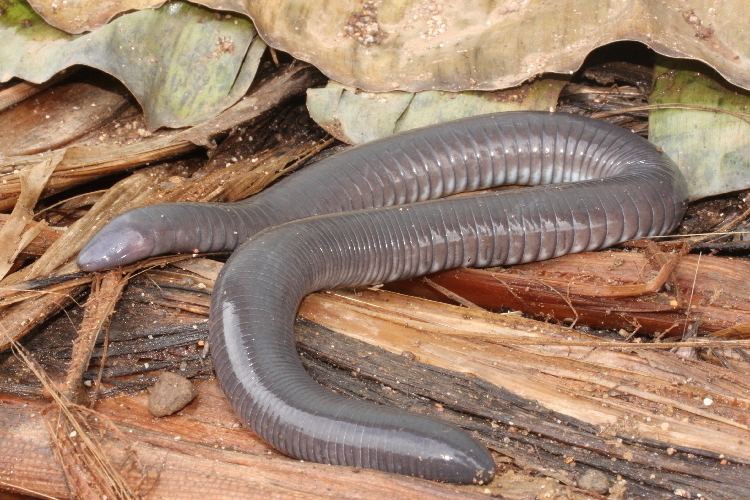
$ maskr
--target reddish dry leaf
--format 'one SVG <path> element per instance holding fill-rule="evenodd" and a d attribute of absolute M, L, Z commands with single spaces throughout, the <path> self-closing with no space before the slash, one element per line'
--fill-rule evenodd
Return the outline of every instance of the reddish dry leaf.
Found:
<path fill-rule="evenodd" d="M 553 260 L 494 270 L 458 269 L 431 276 L 431 280 L 452 293 L 481 306 L 491 309 L 508 308 L 561 321 L 574 321 L 594 327 L 624 329 L 631 333 L 637 331 L 674 335 L 682 334 L 687 323 L 697 323 L 701 331 L 710 332 L 729 328 L 739 323 L 750 323 L 750 283 L 746 278 L 750 273 L 750 262 L 723 257 L 689 255 L 676 258 L 676 266 L 667 283 L 670 289 L 654 291 L 650 283 L 657 283 L 661 271 L 669 268 L 651 263 L 643 253 L 607 251 L 564 256 Z M 391 289 L 403 291 L 438 300 L 446 300 L 446 296 L 417 279 L 390 285 Z"/>

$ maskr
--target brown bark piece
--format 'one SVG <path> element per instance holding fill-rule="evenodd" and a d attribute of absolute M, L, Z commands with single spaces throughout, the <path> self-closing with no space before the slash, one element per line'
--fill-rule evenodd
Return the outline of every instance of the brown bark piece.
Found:
<path fill-rule="evenodd" d="M 0 113 L 0 156 L 13 156 L 34 154 L 64 146 L 111 119 L 123 108 L 128 105 L 129 101 L 124 92 L 115 90 L 102 83 L 97 84 L 82 81 L 61 84 L 50 88 L 33 98 L 27 99 L 11 109 Z"/>
<path fill-rule="evenodd" d="M 686 361 L 674 353 L 646 349 L 660 344 L 609 343 L 564 327 L 546 325 L 514 315 L 501 315 L 421 300 L 384 292 L 365 291 L 355 294 L 343 292 L 313 294 L 302 305 L 301 314 L 317 324 L 303 327 L 300 339 L 308 367 L 321 382 L 344 392 L 413 410 L 423 407 L 414 400 L 359 384 L 343 374 L 357 373 L 355 380 L 370 379 L 418 398 L 439 402 L 444 419 L 450 409 L 457 424 L 467 426 L 466 413 L 481 419 L 470 426 L 487 439 L 497 439 L 499 450 L 513 457 L 514 462 L 547 474 L 551 468 L 559 472 L 554 475 L 574 485 L 587 467 L 606 471 L 614 488 L 618 474 L 647 488 L 666 489 L 690 482 L 692 491 L 710 491 L 729 477 L 742 478 L 749 473 L 745 468 L 716 469 L 716 463 L 691 463 L 691 459 L 672 461 L 675 449 L 705 457 L 722 457 L 742 463 L 750 463 L 744 443 L 750 436 L 747 412 L 750 407 L 750 388 L 742 375 L 749 369 L 747 363 L 739 363 L 734 370 L 697 360 Z M 200 279 L 168 270 L 152 271 L 131 293 L 130 298 L 207 314 L 208 291 L 221 263 L 196 258 L 179 264 L 196 272 Z M 485 419 L 535 434 L 533 452 L 514 443 L 522 437 L 511 431 L 498 431 L 498 427 Z M 338 376 L 322 369 L 315 360 L 324 359 L 339 367 Z M 407 361 L 415 358 L 431 367 L 420 371 Z M 122 357 L 128 352 L 125 340 L 121 346 L 113 346 Z M 348 337 L 332 336 L 321 324 L 343 333 Z M 448 375 L 440 370 L 460 370 L 464 376 Z M 377 353 L 381 348 L 395 353 L 389 357 Z M 356 345 L 355 338 L 372 346 Z M 518 414 L 518 404 L 526 410 Z"/>
<path fill-rule="evenodd" d="M 23 337 L 45 322 L 50 317 L 68 305 L 85 291 L 84 287 L 78 286 L 61 293 L 39 294 L 34 298 L 0 309 L 0 333 L 6 334 L 0 336 L 0 352 L 9 349 L 11 340 L 17 340 Z"/>
<path fill-rule="evenodd" d="M 46 495 L 58 498 L 68 497 L 68 490 L 62 467 L 56 459 L 50 438 L 41 413 L 44 409 L 44 405 L 31 403 L 21 400 L 9 399 L 0 394 L 0 440 L 3 446 L 3 453 L 0 453 L 0 490 L 30 495 Z"/>
<path fill-rule="evenodd" d="M 431 276 L 430 280 L 459 296 L 488 309 L 509 308 L 537 316 L 572 321 L 590 326 L 675 335 L 681 334 L 689 323 L 698 322 L 701 330 L 711 332 L 750 322 L 750 283 L 746 278 L 750 273 L 750 262 L 724 257 L 689 255 L 674 257 L 676 264 L 666 284 L 671 281 L 670 290 L 651 286 L 666 267 L 653 267 L 644 253 L 607 251 L 564 256 L 553 260 L 493 270 L 458 269 Z M 416 280 L 389 285 L 389 288 L 440 300 L 446 300 L 445 295 Z"/>
<path fill-rule="evenodd" d="M 48 87 L 58 82 L 59 78 L 54 78 L 42 84 L 36 84 L 23 81 L 14 81 L 13 83 L 0 85 L 0 111 L 3 111 L 42 91 Z"/>

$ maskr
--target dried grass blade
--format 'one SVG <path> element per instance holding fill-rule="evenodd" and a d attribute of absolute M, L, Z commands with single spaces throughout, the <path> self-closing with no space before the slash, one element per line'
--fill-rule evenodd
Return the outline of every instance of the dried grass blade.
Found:
<path fill-rule="evenodd" d="M 42 225 L 33 223 L 33 210 L 52 173 L 63 158 L 61 151 L 48 156 L 31 168 L 19 172 L 21 187 L 19 197 L 9 218 L 0 229 L 0 285 L 11 268 L 18 254 L 40 233 Z"/>

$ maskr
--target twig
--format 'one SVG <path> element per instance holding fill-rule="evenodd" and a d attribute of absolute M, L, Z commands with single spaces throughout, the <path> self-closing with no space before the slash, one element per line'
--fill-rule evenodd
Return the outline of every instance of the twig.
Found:
<path fill-rule="evenodd" d="M 734 340 L 703 340 L 650 343 L 619 342 L 602 340 L 581 341 L 577 341 L 546 339 L 516 339 L 498 338 L 495 342 L 502 345 L 509 346 L 554 346 L 577 347 L 591 347 L 616 349 L 655 350 L 670 349 L 684 347 L 709 348 L 733 349 L 740 348 L 746 348 L 750 347 L 750 339 Z M 484 340 L 487 336 L 482 335 Z"/>
<path fill-rule="evenodd" d="M 11 483 L 0 480 L 0 485 L 1 485 L 15 492 L 27 494 L 27 495 L 39 498 L 53 500 L 57 500 L 57 498 L 43 493 L 35 490 L 30 489 Z"/>
<path fill-rule="evenodd" d="M 643 111 L 676 109 L 697 111 L 701 111 L 727 114 L 744 121 L 750 125 L 750 113 L 746 113 L 724 109 L 705 106 L 677 103 L 666 103 L 662 104 L 653 104 L 629 107 L 593 113 L 590 117 L 595 118 L 602 118 L 635 112 Z"/>
<path fill-rule="evenodd" d="M 104 337 L 102 347 L 102 351 L 99 368 L 96 379 L 94 383 L 94 391 L 90 399 L 89 407 L 94 407 L 99 397 L 103 373 L 107 362 L 109 347 L 109 328 L 104 328 Z"/>
<path fill-rule="evenodd" d="M 432 280 L 427 277 L 422 278 L 422 280 L 425 284 L 434 289 L 443 295 L 452 300 L 463 306 L 472 309 L 476 309 L 483 310 L 485 309 L 475 304 L 467 299 L 452 291 L 436 283 Z"/>
<path fill-rule="evenodd" d="M 101 194 L 105 193 L 108 189 L 101 189 L 77 194 L 58 201 L 38 211 L 34 215 L 34 219 L 38 219 L 40 215 L 55 208 L 59 206 L 67 203 L 78 198 L 83 198 L 88 197 L 95 194 Z"/>
<path fill-rule="evenodd" d="M 566 304 L 570 309 L 575 316 L 571 325 L 569 325 L 569 328 L 574 328 L 577 323 L 579 319 L 579 314 L 573 305 L 572 301 L 570 299 L 570 286 L 572 285 L 572 281 L 568 283 L 566 296 L 559 291 L 550 285 L 541 280 L 535 277 L 533 280 L 544 286 L 548 288 L 558 295 Z"/>
<path fill-rule="evenodd" d="M 750 323 L 744 323 L 720 330 L 716 331 L 711 334 L 712 337 L 728 337 L 740 335 L 747 336 L 750 332 Z"/>
<path fill-rule="evenodd" d="M 97 275 L 93 282 L 90 295 L 85 307 L 85 313 L 78 332 L 78 336 L 74 342 L 70 365 L 67 370 L 64 385 L 64 393 L 67 398 L 74 399 L 78 396 L 82 377 L 88 366 L 95 343 L 102 329 L 106 329 L 110 318 L 125 286 L 131 274 L 127 273 L 123 276 L 117 270 L 109 272 L 102 276 Z"/>
<path fill-rule="evenodd" d="M 701 260 L 702 254 L 699 254 L 695 269 L 695 271 L 690 294 L 688 302 L 686 309 L 685 317 L 685 321 L 682 335 L 685 336 L 689 322 L 689 318 L 692 306 L 692 302 L 699 269 Z"/>

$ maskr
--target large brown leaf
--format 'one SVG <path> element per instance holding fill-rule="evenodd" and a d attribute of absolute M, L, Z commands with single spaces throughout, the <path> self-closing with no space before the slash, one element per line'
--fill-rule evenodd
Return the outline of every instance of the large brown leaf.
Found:
<path fill-rule="evenodd" d="M 318 0 L 199 0 L 205 6 L 248 14 L 266 42 L 316 66 L 335 81 L 370 91 L 399 90 L 485 90 L 511 87 L 544 72 L 566 73 L 576 70 L 590 51 L 597 47 L 618 40 L 637 40 L 667 56 L 702 60 L 717 69 L 728 81 L 750 89 L 750 15 L 746 0 L 661 0 L 574 0 L 556 1 L 500 0 L 480 2 L 468 0 Z M 67 0 L 63 3 L 52 0 L 30 0 L 33 6 L 52 24 L 70 32 L 81 32 L 95 28 L 124 10 L 154 6 L 160 2 L 153 0 L 119 2 L 92 0 Z"/>

